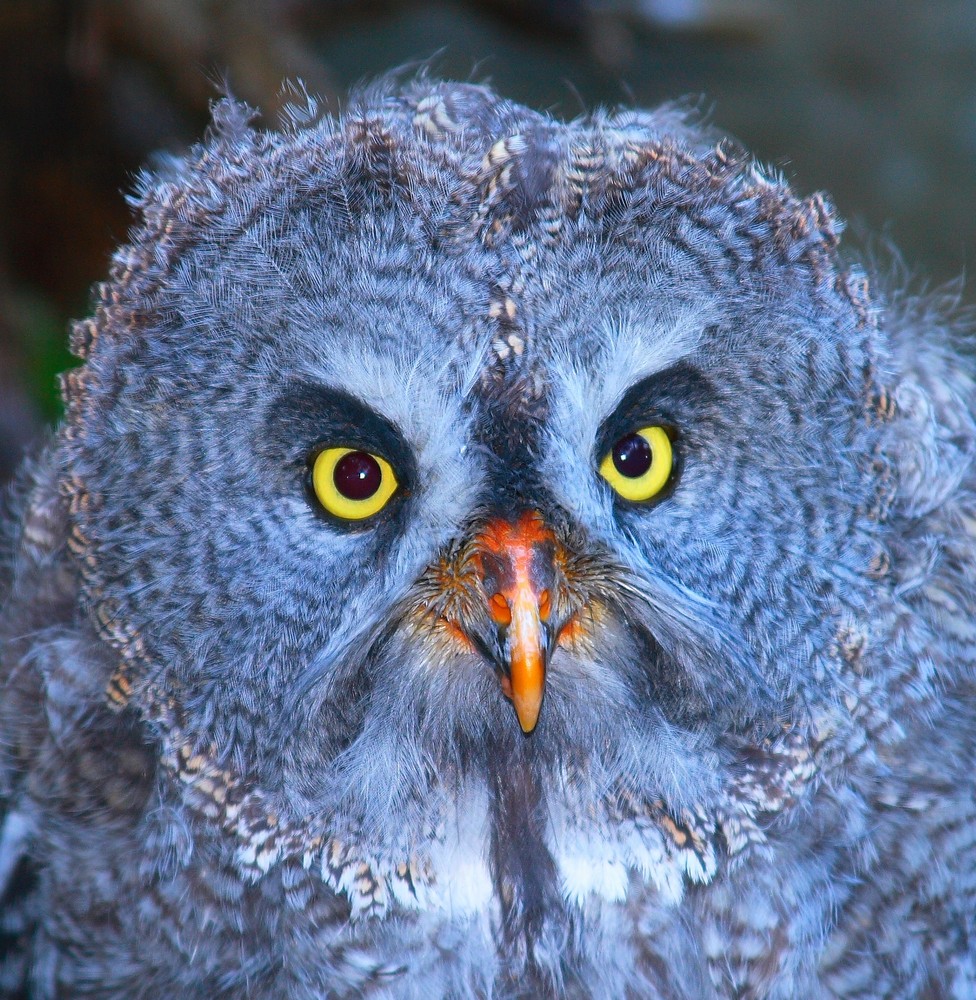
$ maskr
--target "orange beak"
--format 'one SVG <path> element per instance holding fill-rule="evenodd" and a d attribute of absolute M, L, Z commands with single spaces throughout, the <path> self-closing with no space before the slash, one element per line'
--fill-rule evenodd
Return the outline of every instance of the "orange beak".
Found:
<path fill-rule="evenodd" d="M 501 519 L 492 519 L 476 539 L 480 575 L 487 597 L 489 614 L 499 630 L 504 658 L 501 684 L 503 692 L 512 702 L 523 732 L 531 733 L 537 725 L 543 699 L 548 648 L 546 623 L 551 613 L 551 597 L 547 582 L 552 573 L 552 558 L 555 540 L 536 512 L 525 512 L 514 523 Z"/>

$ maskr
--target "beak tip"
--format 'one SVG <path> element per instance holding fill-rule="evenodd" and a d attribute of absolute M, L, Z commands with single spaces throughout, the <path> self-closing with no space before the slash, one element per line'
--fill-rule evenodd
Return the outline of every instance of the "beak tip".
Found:
<path fill-rule="evenodd" d="M 527 735 L 531 734 L 537 726 L 541 707 L 541 698 L 537 701 L 528 702 L 528 700 L 515 703 L 515 708 L 521 729 Z"/>

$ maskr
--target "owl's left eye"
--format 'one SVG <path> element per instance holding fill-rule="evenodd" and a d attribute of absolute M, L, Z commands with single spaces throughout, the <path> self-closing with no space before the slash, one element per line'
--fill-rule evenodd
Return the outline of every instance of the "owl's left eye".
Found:
<path fill-rule="evenodd" d="M 674 464 L 671 437 L 666 429 L 660 426 L 648 426 L 621 437 L 604 457 L 599 467 L 599 472 L 622 498 L 634 502 L 646 502 L 661 493 L 671 480 Z"/>
<path fill-rule="evenodd" d="M 328 513 L 341 520 L 356 521 L 367 519 L 379 513 L 388 503 L 398 488 L 398 480 L 390 464 L 382 457 L 373 453 L 348 447 L 333 447 L 322 450 L 314 459 L 311 471 L 312 488 L 318 501 Z"/>

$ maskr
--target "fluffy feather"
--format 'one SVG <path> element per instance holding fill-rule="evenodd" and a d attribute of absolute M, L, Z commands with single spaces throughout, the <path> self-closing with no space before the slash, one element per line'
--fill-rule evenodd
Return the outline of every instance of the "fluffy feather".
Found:
<path fill-rule="evenodd" d="M 961 320 L 936 301 L 869 295 L 865 275 L 836 256 L 841 227 L 820 195 L 807 199 L 675 110 L 602 112 L 564 124 L 477 87 L 419 77 L 366 87 L 333 119 L 302 95 L 278 133 L 254 130 L 249 109 L 224 99 L 202 144 L 142 175 L 132 201 L 140 220 L 71 341 L 83 364 L 64 377 L 67 417 L 50 448 L 22 470 L 4 525 L 0 756 L 3 989 L 36 997 L 621 997 L 972 997 L 974 834 L 974 426 L 972 372 L 955 351 Z M 545 563 L 548 672 L 539 724 L 525 736 L 502 689 L 480 541 L 488 524 L 529 513 L 544 526 L 534 557 Z M 315 449 L 335 444 L 383 454 L 402 484 L 387 508 L 366 524 L 342 524 L 315 503 L 306 478 Z M 655 503 L 619 500 L 597 470 L 614 442 L 649 424 L 671 429 L 678 473 Z"/>

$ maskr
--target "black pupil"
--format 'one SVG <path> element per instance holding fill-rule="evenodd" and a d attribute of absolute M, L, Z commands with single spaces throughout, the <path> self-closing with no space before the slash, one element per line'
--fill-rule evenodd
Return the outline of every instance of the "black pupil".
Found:
<path fill-rule="evenodd" d="M 333 474 L 334 483 L 338 492 L 348 499 L 360 501 L 368 499 L 376 493 L 382 483 L 382 471 L 376 459 L 370 454 L 359 451 L 352 451 L 337 461 Z"/>
<path fill-rule="evenodd" d="M 650 468 L 652 464 L 652 452 L 649 444 L 645 438 L 639 434 L 633 433 L 620 439 L 614 446 L 612 452 L 613 463 L 619 473 L 629 478 L 637 478 L 645 474 Z"/>

